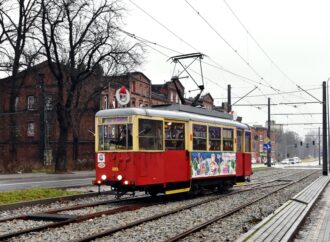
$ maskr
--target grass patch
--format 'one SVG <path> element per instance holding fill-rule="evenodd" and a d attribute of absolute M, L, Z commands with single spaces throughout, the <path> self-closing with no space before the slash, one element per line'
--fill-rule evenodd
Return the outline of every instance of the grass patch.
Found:
<path fill-rule="evenodd" d="M 36 200 L 41 199 L 51 198 L 65 196 L 80 194 L 80 192 L 71 192 L 58 189 L 48 188 L 37 188 L 33 189 L 21 190 L 5 192 L 0 192 L 0 205 L 15 203 L 20 202 Z"/>
<path fill-rule="evenodd" d="M 258 167 L 252 167 L 252 171 L 258 171 L 268 169 L 268 167 L 267 166 L 261 167 L 262 166 Z"/>
<path fill-rule="evenodd" d="M 42 167 L 38 168 L 34 168 L 32 169 L 32 173 L 54 173 L 54 169 L 55 171 L 54 167 Z"/>

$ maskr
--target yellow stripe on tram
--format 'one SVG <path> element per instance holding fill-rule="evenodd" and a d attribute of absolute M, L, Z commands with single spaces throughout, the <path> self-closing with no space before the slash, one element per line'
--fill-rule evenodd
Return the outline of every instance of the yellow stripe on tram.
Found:
<path fill-rule="evenodd" d="M 189 192 L 190 191 L 190 187 L 188 188 L 178 189 L 174 190 L 170 190 L 165 192 L 166 195 L 174 194 L 178 193 Z"/>
<path fill-rule="evenodd" d="M 236 185 L 233 186 L 237 187 L 245 186 L 248 184 L 245 182 L 237 182 Z"/>

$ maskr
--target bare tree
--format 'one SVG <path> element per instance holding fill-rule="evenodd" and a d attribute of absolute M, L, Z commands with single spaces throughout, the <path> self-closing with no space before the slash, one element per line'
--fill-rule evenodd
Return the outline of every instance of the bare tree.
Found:
<path fill-rule="evenodd" d="M 38 16 L 40 9 L 36 0 L 1 0 L 0 5 L 0 71 L 7 72 L 10 77 L 8 78 L 10 89 L 9 109 L 10 119 L 10 151 L 13 161 L 16 161 L 17 157 L 17 153 L 16 118 L 14 114 L 15 112 L 15 101 L 19 94 L 20 88 L 24 79 L 23 77 L 18 78 L 19 71 L 32 65 L 38 56 L 38 51 L 32 43 L 34 38 L 33 33 L 35 26 L 36 19 Z"/>
<path fill-rule="evenodd" d="M 43 38 L 43 44 L 49 67 L 57 82 L 58 89 L 56 103 L 56 109 L 60 132 L 55 160 L 55 170 L 59 172 L 66 171 L 68 131 L 72 128 L 74 101 L 80 87 L 87 83 L 93 78 L 95 82 L 100 81 L 95 79 L 94 75 L 100 65 L 108 73 L 123 72 L 129 70 L 139 63 L 139 49 L 137 45 L 130 46 L 119 36 L 117 27 L 121 20 L 124 9 L 120 5 L 120 1 L 101 0 L 97 1 L 91 0 L 41 0 L 42 12 L 41 23 Z"/>

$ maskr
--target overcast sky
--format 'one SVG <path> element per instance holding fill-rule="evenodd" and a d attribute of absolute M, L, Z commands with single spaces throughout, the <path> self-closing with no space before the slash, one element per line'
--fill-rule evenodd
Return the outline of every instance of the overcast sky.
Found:
<path fill-rule="evenodd" d="M 171 0 L 163 1 L 141 0 L 129 0 L 124 2 L 128 12 L 124 19 L 125 25 L 123 29 L 152 43 L 144 42 L 147 51 L 144 63 L 138 70 L 143 72 L 154 83 L 162 83 L 171 79 L 173 73 L 177 74 L 180 69 L 174 69 L 174 64 L 167 58 L 180 54 L 200 52 L 206 55 L 202 64 L 205 88 L 205 93 L 209 92 L 215 99 L 215 104 L 220 105 L 227 96 L 226 88 L 229 83 L 232 87 L 232 97 L 241 97 L 257 86 L 256 90 L 237 104 L 266 104 L 269 96 L 273 104 L 308 101 L 316 101 L 313 97 L 303 92 L 284 94 L 278 94 L 284 92 L 299 91 L 296 85 L 300 86 L 318 99 L 322 100 L 321 89 L 322 82 L 327 80 L 330 76 L 330 13 L 330 1 L 324 0 L 226 0 Z M 267 106 L 258 107 L 238 106 L 233 108 L 244 121 L 250 124 L 265 124 L 267 117 Z M 321 104 L 310 104 L 308 105 L 280 105 L 272 106 L 272 113 L 321 113 Z M 321 115 L 300 115 L 296 116 L 272 116 L 277 123 L 300 123 L 321 122 Z M 286 128 L 303 134 L 320 125 L 284 126 Z M 197 93 L 187 91 L 197 89 L 192 79 L 180 79 L 186 88 L 188 97 Z M 199 65 L 195 63 L 189 68 L 195 80 L 202 84 Z M 125 37 L 134 42 L 133 38 Z M 233 98 L 233 103 L 238 99 Z M 190 63 L 189 59 L 186 64 Z"/>

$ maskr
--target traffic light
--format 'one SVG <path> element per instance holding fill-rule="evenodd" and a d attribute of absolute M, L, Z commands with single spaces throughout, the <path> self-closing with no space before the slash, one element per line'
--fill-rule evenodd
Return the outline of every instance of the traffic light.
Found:
<path fill-rule="evenodd" d="M 315 141 L 312 141 L 312 144 L 315 145 Z"/>
<path fill-rule="evenodd" d="M 304 145 L 303 144 L 302 140 L 301 142 L 300 140 L 300 146 Z"/>

